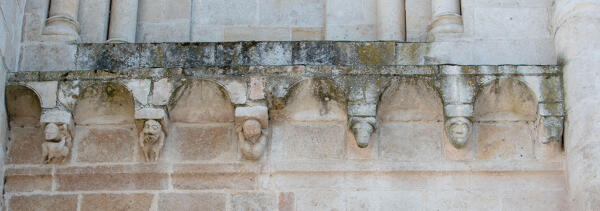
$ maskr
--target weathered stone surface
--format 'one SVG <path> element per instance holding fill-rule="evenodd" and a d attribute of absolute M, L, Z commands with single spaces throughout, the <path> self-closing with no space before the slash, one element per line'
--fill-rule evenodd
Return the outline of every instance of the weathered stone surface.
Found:
<path fill-rule="evenodd" d="M 269 193 L 262 193 L 241 193 L 233 194 L 232 199 L 232 206 L 234 210 L 277 210 L 278 204 L 278 199 L 276 195 Z"/>
<path fill-rule="evenodd" d="M 252 100 L 261 100 L 265 98 L 265 91 L 264 93 L 265 85 L 265 78 L 263 77 L 252 77 L 250 81 L 249 98 Z"/>
<path fill-rule="evenodd" d="M 33 127 L 38 126 L 41 114 L 41 103 L 39 98 L 33 90 L 23 86 L 14 85 L 10 85 L 5 88 L 6 92 L 5 100 L 6 104 L 6 111 L 9 117 L 10 125 L 13 127 Z"/>
<path fill-rule="evenodd" d="M 141 211 L 150 209 L 154 196 L 150 194 L 87 194 L 83 195 L 81 203 L 81 210 L 137 210 Z"/>
<path fill-rule="evenodd" d="M 493 81 L 489 84 L 478 94 L 474 110 L 476 119 L 482 121 L 490 121 L 507 120 L 505 121 L 523 120 L 532 121 L 536 119 L 537 107 L 537 101 L 535 96 L 526 85 L 521 82 L 511 79 L 502 79 Z"/>
<path fill-rule="evenodd" d="M 159 195 L 158 208 L 160 210 L 175 210 L 179 211 L 192 210 L 198 209 L 199 210 L 226 210 L 227 198 L 227 194 L 217 193 L 162 193 Z"/>
<path fill-rule="evenodd" d="M 386 160 L 403 161 L 429 161 L 440 160 L 442 157 L 442 153 L 443 127 L 442 123 L 436 122 L 389 122 L 380 124 L 380 131 L 379 138 L 380 144 L 379 153 L 380 159 Z M 424 134 L 429 134 L 426 136 L 422 135 Z"/>
<path fill-rule="evenodd" d="M 8 169 L 5 173 L 5 191 L 11 193 L 41 191 L 52 191 L 52 180 L 51 169 L 47 168 L 43 169 Z"/>
<path fill-rule="evenodd" d="M 168 174 L 162 172 L 161 168 L 149 166 L 134 166 L 130 167 L 124 166 L 108 166 L 104 167 L 74 167 L 57 170 L 55 174 L 56 180 L 56 189 L 59 191 L 87 191 L 110 190 L 164 190 L 168 188 Z"/>
<path fill-rule="evenodd" d="M 42 148 L 43 134 L 41 128 L 13 128 L 11 131 L 10 143 L 7 154 L 7 162 L 13 164 L 42 164 Z"/>
<path fill-rule="evenodd" d="M 153 83 L 152 101 L 151 99 L 152 104 L 157 105 L 167 105 L 172 93 L 173 89 L 173 83 L 170 82 L 169 79 L 165 78 L 157 81 Z"/>
<path fill-rule="evenodd" d="M 135 68 L 139 67 L 140 45 L 132 44 L 104 44 L 100 45 L 88 44 L 77 45 L 77 58 L 76 63 L 77 69 L 87 70 L 106 69 L 122 69 Z"/>
<path fill-rule="evenodd" d="M 172 101 L 169 107 L 169 116 L 173 122 L 197 123 L 210 122 L 233 122 L 234 112 L 233 106 L 227 93 L 224 88 L 214 82 L 206 81 L 194 81 L 177 88 L 172 98 L 177 99 L 176 101 Z"/>
<path fill-rule="evenodd" d="M 73 153 L 76 153 L 75 158 L 77 162 L 93 163 L 98 162 L 134 162 L 142 160 L 137 141 L 137 133 L 134 125 L 128 126 L 86 126 L 77 126 L 75 132 L 76 136 L 74 141 L 75 145 L 73 149 L 78 149 Z"/>
<path fill-rule="evenodd" d="M 241 45 L 240 52 L 237 57 L 237 65 L 286 65 L 291 64 L 292 60 L 292 47 L 291 43 L 287 42 L 246 42 Z"/>
<path fill-rule="evenodd" d="M 346 128 L 345 123 L 320 123 L 316 124 L 308 123 L 288 123 L 284 124 L 273 124 L 272 132 L 273 130 L 271 152 L 273 158 L 279 160 L 298 160 L 315 159 L 319 160 L 338 159 L 344 158 L 345 145 L 346 141 Z"/>
<path fill-rule="evenodd" d="M 417 79 L 402 79 L 399 81 L 394 81 L 386 90 L 383 94 L 379 103 L 378 112 L 377 116 L 382 122 L 391 121 L 441 121 L 443 116 L 443 108 L 441 100 L 438 93 L 429 85 L 424 81 Z"/>
<path fill-rule="evenodd" d="M 533 142 L 534 131 L 533 123 L 519 122 L 498 122 L 494 123 L 477 123 L 475 131 L 477 134 L 477 159 L 490 160 L 521 160 L 534 159 Z"/>
<path fill-rule="evenodd" d="M 217 190 L 224 189 L 247 190 L 251 190 L 256 189 L 257 185 L 257 175 L 252 173 L 186 173 L 183 172 L 179 173 L 172 173 L 172 184 L 175 189 L 184 190 L 202 190 L 213 189 Z"/>
<path fill-rule="evenodd" d="M 172 134 L 167 138 L 166 152 L 166 156 L 168 160 L 185 161 L 218 160 L 234 160 L 237 156 L 237 140 L 235 134 L 234 135 L 235 129 L 232 122 L 227 124 L 209 125 L 191 125 L 177 124 L 172 126 L 173 130 L 168 134 Z"/>
<path fill-rule="evenodd" d="M 334 64 L 334 42 L 295 42 L 293 48 L 293 64 L 298 65 L 330 65 Z"/>
<path fill-rule="evenodd" d="M 29 196 L 14 196 L 10 198 L 9 205 L 9 210 L 65 210 L 77 210 L 77 195 L 33 195 Z"/>
<path fill-rule="evenodd" d="M 81 125 L 114 124 L 129 124 L 133 123 L 134 117 L 134 100 L 130 91 L 122 85 L 110 82 L 112 83 L 102 83 L 93 85 L 86 88 L 81 92 L 75 108 L 74 114 L 75 123 Z"/>

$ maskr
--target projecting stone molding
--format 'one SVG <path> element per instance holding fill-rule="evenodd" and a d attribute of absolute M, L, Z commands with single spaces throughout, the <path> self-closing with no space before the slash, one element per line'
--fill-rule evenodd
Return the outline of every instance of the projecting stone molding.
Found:
<path fill-rule="evenodd" d="M 290 161 L 311 160 L 338 160 L 356 156 L 393 161 L 440 160 L 445 157 L 460 160 L 550 159 L 561 151 L 563 109 L 559 70 L 552 66 L 443 66 L 277 66 L 164 68 L 106 71 L 35 72 L 11 73 L 7 90 L 7 106 L 11 122 L 12 143 L 8 150 L 10 164 L 33 164 L 61 160 L 60 164 L 77 163 L 183 162 L 231 162 L 239 160 L 259 161 L 265 158 Z M 529 141 L 509 139 L 515 134 Z M 44 128 L 45 134 L 38 133 L 40 127 Z M 21 144 L 37 146 L 27 148 Z M 256 78 L 264 78 L 260 84 Z"/>

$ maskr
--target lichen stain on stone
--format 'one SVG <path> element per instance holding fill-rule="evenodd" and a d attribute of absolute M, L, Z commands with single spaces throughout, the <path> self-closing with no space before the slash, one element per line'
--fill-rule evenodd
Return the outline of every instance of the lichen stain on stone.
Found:
<path fill-rule="evenodd" d="M 361 64 L 370 65 L 375 65 L 386 64 L 393 60 L 394 50 L 394 43 L 368 43 L 366 44 L 358 46 L 359 55 L 359 59 Z"/>

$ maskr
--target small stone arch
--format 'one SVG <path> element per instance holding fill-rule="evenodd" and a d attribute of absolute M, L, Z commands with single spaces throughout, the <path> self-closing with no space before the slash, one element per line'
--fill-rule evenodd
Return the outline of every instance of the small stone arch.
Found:
<path fill-rule="evenodd" d="M 439 93 L 427 80 L 419 78 L 401 78 L 391 82 L 390 86 L 385 90 L 378 105 L 377 114 L 377 118 L 380 126 L 378 130 L 379 136 L 379 157 L 384 160 L 405 161 L 425 161 L 440 160 L 442 156 L 443 124 L 443 104 Z"/>
<path fill-rule="evenodd" d="M 167 109 L 170 120 L 169 136 L 165 145 L 166 151 L 166 155 L 164 159 L 180 161 L 192 161 L 215 160 L 230 161 L 238 159 L 237 146 L 237 140 L 235 134 L 234 115 L 235 109 L 225 88 L 221 85 L 215 82 L 207 80 L 193 80 L 186 82 L 175 90 L 174 94 L 172 95 Z"/>
<path fill-rule="evenodd" d="M 133 96 L 129 90 L 122 84 L 113 82 L 105 82 L 103 83 L 96 83 L 86 87 L 82 90 L 76 103 L 74 108 L 75 134 L 72 159 L 85 163 L 108 162 L 134 162 L 143 160 L 137 142 L 137 135 L 135 127 L 134 113 L 135 107 Z"/>
<path fill-rule="evenodd" d="M 285 107 L 282 109 L 286 119 L 294 121 L 347 121 L 347 98 L 343 90 L 332 81 L 327 79 L 306 79 L 298 82 L 294 84 L 288 93 L 285 100 Z"/>
<path fill-rule="evenodd" d="M 215 82 L 207 80 L 196 80 L 185 83 L 176 89 L 169 102 L 168 111 L 171 121 L 175 122 L 188 123 L 217 122 L 232 122 L 234 118 L 234 105 L 231 103 L 229 95 L 226 89 L 221 85 Z"/>
<path fill-rule="evenodd" d="M 42 150 L 41 146 L 43 142 L 43 133 L 40 127 L 41 107 L 40 99 L 33 89 L 25 86 L 17 85 L 7 85 L 5 89 L 5 100 L 7 113 L 9 121 L 10 135 L 8 146 L 8 163 L 13 164 L 41 164 L 42 160 Z"/>
<path fill-rule="evenodd" d="M 99 83 L 91 85 L 83 89 L 75 106 L 74 113 L 74 117 L 75 123 L 80 125 L 123 124 L 130 124 L 134 123 L 134 114 L 135 106 L 133 97 L 130 91 L 123 85 L 119 83 L 109 82 L 105 83 Z"/>
<path fill-rule="evenodd" d="M 488 83 L 479 90 L 474 105 L 474 134 L 477 140 L 477 159 L 486 160 L 525 160 L 534 158 L 535 127 L 538 111 L 538 104 L 536 95 L 526 84 L 518 80 L 509 78 L 499 78 Z"/>
<path fill-rule="evenodd" d="M 274 111 L 276 121 L 272 125 L 272 154 L 276 159 L 285 160 L 311 160 L 316 159 L 323 160 L 341 159 L 345 157 L 347 126 L 348 117 L 347 114 L 347 98 L 344 92 L 333 81 L 326 79 L 308 79 L 296 83 L 290 90 L 284 100 L 285 106 L 278 111 Z"/>

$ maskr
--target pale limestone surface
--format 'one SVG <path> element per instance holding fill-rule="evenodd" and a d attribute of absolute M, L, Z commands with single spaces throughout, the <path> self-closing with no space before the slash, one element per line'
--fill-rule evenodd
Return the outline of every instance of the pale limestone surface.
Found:
<path fill-rule="evenodd" d="M 595 97 L 598 62 L 598 25 L 600 6 L 595 0 L 512 0 L 508 1 L 462 0 L 459 8 L 445 5 L 449 12 L 460 15 L 461 31 L 431 35 L 430 30 L 439 23 L 459 23 L 456 18 L 437 22 L 439 2 L 451 3 L 456 1 L 405 1 L 406 13 L 405 39 L 414 43 L 264 43 L 203 43 L 197 44 L 163 43 L 140 45 L 73 45 L 73 36 L 45 35 L 48 12 L 65 11 L 79 23 L 78 43 L 107 42 L 110 1 L 68 0 L 52 1 L 53 9 L 47 0 L 0 1 L 0 81 L 10 81 L 5 93 L 7 112 L 1 112 L 0 134 L 5 134 L 1 142 L 1 172 L 5 171 L 4 201 L 0 207 L 10 210 L 100 210 L 104 209 L 181 210 L 200 208 L 223 210 L 394 210 L 400 208 L 418 210 L 589 210 L 597 208 L 599 191 L 597 177 L 600 149 L 594 139 L 598 134 Z M 295 1 L 256 0 L 239 1 L 191 0 L 140 0 L 137 14 L 125 8 L 129 17 L 136 17 L 133 42 L 166 42 L 264 40 L 278 41 L 301 40 L 380 40 L 381 29 L 395 31 L 393 27 L 382 27 L 382 12 L 376 1 L 361 0 Z M 271 121 L 267 128 L 269 141 L 261 160 L 245 161 L 235 131 L 235 107 L 267 105 Z M 75 126 L 72 154 L 63 164 L 43 165 L 42 150 L 44 115 L 54 111 L 72 112 Z M 134 121 L 140 108 L 165 111 L 170 121 L 167 140 L 157 163 L 143 164 L 144 156 L 137 143 L 138 133 Z M 461 149 L 454 148 L 443 122 L 452 117 L 465 117 L 473 121 L 472 137 Z M 359 148 L 351 124 L 354 117 L 376 117 L 376 126 L 367 148 Z M 117 92 L 91 92 L 99 81 L 113 83 Z M 87 72 L 62 72 L 48 76 L 46 71 L 91 70 Z M 432 64 L 491 65 L 487 66 L 428 66 Z M 563 119 L 565 128 L 564 148 L 559 134 Z M 73 25 L 63 18 L 61 29 L 71 30 Z M 495 66 L 501 64 L 528 64 L 533 66 Z M 16 71 L 22 75 L 6 77 L 4 73 Z M 561 64 L 561 68 L 534 66 Z M 395 65 L 427 65 L 421 67 Z"/>

